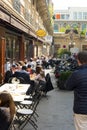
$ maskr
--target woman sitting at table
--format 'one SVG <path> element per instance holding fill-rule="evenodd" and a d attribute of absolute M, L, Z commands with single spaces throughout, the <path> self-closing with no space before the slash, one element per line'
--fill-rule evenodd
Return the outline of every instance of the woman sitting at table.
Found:
<path fill-rule="evenodd" d="M 13 119 L 15 112 L 15 105 L 12 97 L 9 93 L 4 91 L 5 92 L 1 92 L 0 95 L 0 130 L 8 130 L 9 127 Z"/>
<path fill-rule="evenodd" d="M 41 71 L 36 75 L 35 80 L 36 86 L 40 87 L 39 88 L 39 90 L 44 91 L 46 86 L 45 73 L 43 70 L 39 70 Z"/>
<path fill-rule="evenodd" d="M 38 76 L 42 70 L 42 66 L 38 65 L 37 67 L 36 65 L 36 71 L 35 69 L 36 77 L 38 77 Z"/>

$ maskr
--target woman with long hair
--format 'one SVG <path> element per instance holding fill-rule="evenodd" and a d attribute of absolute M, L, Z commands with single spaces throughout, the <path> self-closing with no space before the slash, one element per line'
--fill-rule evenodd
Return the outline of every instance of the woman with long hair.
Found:
<path fill-rule="evenodd" d="M 13 119 L 15 112 L 15 105 L 12 97 L 11 94 L 5 91 L 3 92 L 1 92 L 0 95 L 0 130 L 8 130 L 9 127 Z"/>

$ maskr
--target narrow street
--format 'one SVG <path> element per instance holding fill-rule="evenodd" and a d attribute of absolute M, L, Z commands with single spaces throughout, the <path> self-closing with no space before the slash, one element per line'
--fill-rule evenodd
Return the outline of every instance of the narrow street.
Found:
<path fill-rule="evenodd" d="M 1 111 L 1 115 L 5 115 L 6 119 L 0 116 L 1 121 L 0 122 L 0 130 L 5 129 L 6 125 L 10 124 L 12 119 L 12 123 L 10 126 L 12 130 L 14 129 L 13 124 L 19 130 L 35 130 L 75 130 L 73 115 L 73 104 L 74 96 L 73 91 L 60 90 L 56 83 L 56 77 L 60 76 L 61 72 L 65 72 L 63 78 L 62 76 L 61 81 L 66 80 L 70 74 L 80 66 L 87 63 L 85 55 L 83 58 L 78 54 L 85 54 L 83 52 L 87 52 L 87 0 L 82 1 L 76 0 L 78 1 L 72 0 L 74 1 L 62 0 L 59 1 L 55 0 L 0 0 L 0 85 L 1 91 L 0 89 L 1 96 L 3 93 L 1 92 L 5 91 L 9 93 L 12 97 L 15 105 L 10 105 L 10 99 L 3 95 L 4 98 L 0 97 L 0 102 L 1 110 L 3 107 L 3 111 Z M 54 89 L 46 94 L 41 90 L 44 85 L 50 86 L 50 82 L 45 82 L 45 77 L 42 68 L 45 69 L 45 75 L 50 72 L 51 79 Z M 84 85 L 80 87 L 86 86 L 86 82 L 85 78 L 81 75 L 83 80 L 81 82 L 81 77 L 76 74 L 77 78 L 74 77 L 76 81 L 80 79 L 79 86 L 83 84 Z M 83 99 L 81 99 L 79 104 L 78 102 L 74 103 L 78 106 L 87 103 L 83 103 Z M 82 112 L 77 113 L 87 113 L 85 110 L 85 106 L 81 106 Z M 56 68 L 56 73 L 54 77 L 54 70 L 52 69 Z M 82 98 L 84 94 L 82 89 L 81 89 Z M 4 109 L 6 109 L 6 113 L 3 113 Z M 59 82 L 57 83 L 62 84 L 63 82 Z M 85 73 L 82 74 L 86 77 Z M 43 83 L 42 87 L 40 83 Z M 45 91 L 47 93 L 47 87 Z M 86 97 L 84 97 L 84 98 L 86 102 Z M 20 108 L 24 108 L 21 111 Z M 40 117 L 36 117 L 37 114 Z M 81 57 L 82 63 L 80 62 Z M 16 107 L 16 112 L 14 111 Z M 84 89 L 86 94 L 85 87 Z M 42 82 L 38 82 L 42 80 Z M 79 95 L 78 93 L 75 94 Z M 28 110 L 24 109 L 27 108 Z M 70 84 L 71 87 L 71 81 Z"/>
<path fill-rule="evenodd" d="M 56 87 L 56 82 L 53 72 L 50 73 L 52 81 L 52 82 L 54 86 L 54 90 L 49 92 L 48 91 L 47 97 L 43 97 L 40 102 L 38 106 L 37 111 L 39 115 L 38 121 L 37 122 L 38 126 L 38 130 L 75 130 L 73 120 L 73 113 L 72 109 L 73 105 L 73 92 L 69 91 L 58 90 L 57 85 Z M 33 130 L 32 126 L 29 123 L 24 130 Z"/>

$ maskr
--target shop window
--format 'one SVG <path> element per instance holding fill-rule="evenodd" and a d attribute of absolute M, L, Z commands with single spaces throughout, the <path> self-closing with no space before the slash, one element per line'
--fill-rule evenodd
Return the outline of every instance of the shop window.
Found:
<path fill-rule="evenodd" d="M 6 40 L 6 55 L 5 53 L 6 57 L 6 58 L 10 58 L 11 60 L 12 63 L 14 59 L 19 60 L 19 45 L 17 39 L 13 37 L 8 37 L 7 35 Z"/>
<path fill-rule="evenodd" d="M 25 40 L 25 56 L 29 61 L 30 57 L 34 57 L 33 56 L 34 49 L 33 51 L 34 48 L 33 45 L 33 41 L 31 40 Z"/>
<path fill-rule="evenodd" d="M 26 40 L 24 45 L 25 51 L 25 56 L 23 57 L 26 57 L 29 61 L 29 54 L 28 56 L 29 50 L 29 40 Z"/>

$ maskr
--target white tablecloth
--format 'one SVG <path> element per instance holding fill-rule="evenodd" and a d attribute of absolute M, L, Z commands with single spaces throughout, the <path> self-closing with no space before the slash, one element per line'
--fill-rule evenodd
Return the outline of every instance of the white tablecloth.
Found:
<path fill-rule="evenodd" d="M 14 101 L 23 101 L 26 95 L 26 92 L 27 90 L 30 86 L 30 84 L 11 84 L 7 83 L 3 85 L 0 87 L 0 92 L 6 91 L 10 93 L 12 96 Z"/>

